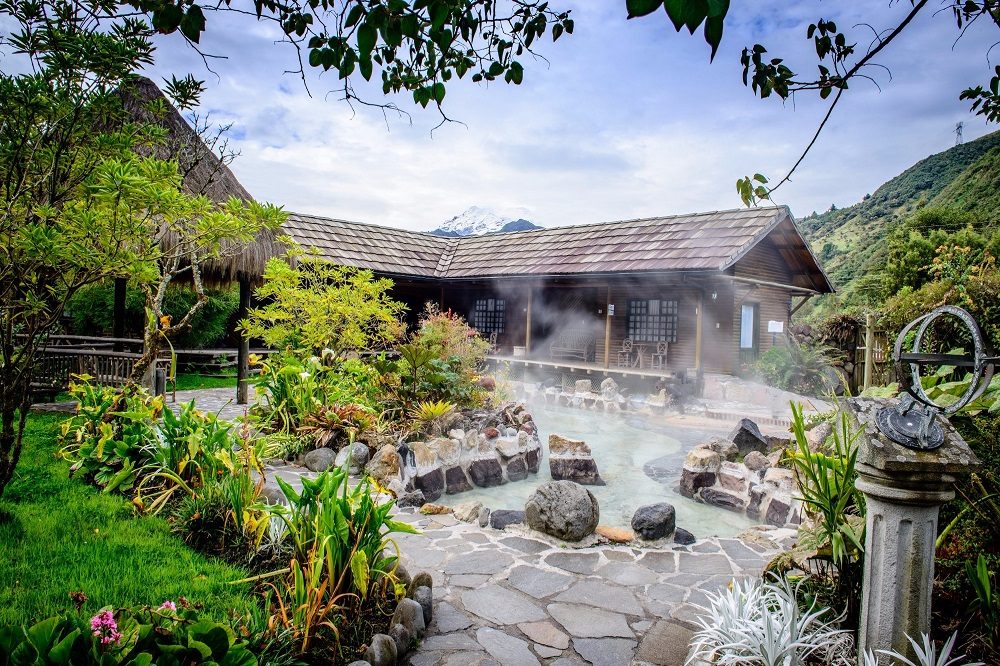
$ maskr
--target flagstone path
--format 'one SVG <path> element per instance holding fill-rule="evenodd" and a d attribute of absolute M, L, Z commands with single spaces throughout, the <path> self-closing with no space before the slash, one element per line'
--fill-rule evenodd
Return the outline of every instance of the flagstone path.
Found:
<path fill-rule="evenodd" d="M 686 659 L 697 613 L 694 605 L 706 603 L 706 593 L 727 586 L 734 578 L 759 575 L 766 562 L 782 549 L 778 544 L 792 537 L 791 529 L 766 532 L 776 541 L 773 548 L 729 538 L 704 539 L 693 545 L 651 550 L 612 545 L 570 550 L 519 525 L 501 531 L 458 522 L 451 514 L 432 516 L 401 512 L 398 517 L 419 526 L 421 535 L 394 535 L 408 572 L 428 571 L 434 580 L 434 615 L 424 640 L 407 662 L 412 666 L 469 666 L 473 665 L 530 666 L 547 663 L 554 666 L 650 664 L 680 666 Z"/>

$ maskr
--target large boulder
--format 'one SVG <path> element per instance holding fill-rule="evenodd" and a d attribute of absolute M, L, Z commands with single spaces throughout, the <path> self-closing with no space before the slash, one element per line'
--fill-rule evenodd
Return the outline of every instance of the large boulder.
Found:
<path fill-rule="evenodd" d="M 464 469 L 460 466 L 456 465 L 445 470 L 445 485 L 447 494 L 455 494 L 468 491 L 473 489 L 472 485 L 469 481 Z"/>
<path fill-rule="evenodd" d="M 414 476 L 414 485 L 416 489 L 422 491 L 426 500 L 431 502 L 439 498 L 443 493 L 445 489 L 445 475 L 440 465 L 428 470 Z"/>
<path fill-rule="evenodd" d="M 362 473 L 370 458 L 370 451 L 368 446 L 360 442 L 355 443 L 344 447 L 337 453 L 335 464 L 339 467 L 347 464 L 349 474 L 356 475 Z"/>
<path fill-rule="evenodd" d="M 702 448 L 711 450 L 719 454 L 722 460 L 727 460 L 731 461 L 736 460 L 739 454 L 739 450 L 736 444 L 729 440 L 718 437 L 712 437 L 711 439 L 698 445 L 698 448 Z"/>
<path fill-rule="evenodd" d="M 432 440 L 427 444 L 429 449 L 434 452 L 444 465 L 454 465 L 458 463 L 461 453 L 461 438 L 445 438 L 443 437 Z"/>
<path fill-rule="evenodd" d="M 579 484 L 568 481 L 554 481 L 541 485 L 531 496 L 525 506 L 525 520 L 531 528 L 567 541 L 578 541 L 594 533 L 598 524 L 600 513 L 597 501 L 591 492 Z"/>
<path fill-rule="evenodd" d="M 551 455 L 586 455 L 588 456 L 592 454 L 591 448 L 582 440 L 577 440 L 569 438 L 556 434 L 550 434 L 548 439 L 549 451 Z"/>
<path fill-rule="evenodd" d="M 526 479 L 528 475 L 527 465 L 523 456 L 519 456 L 509 461 L 506 468 L 507 474 L 508 481 L 518 481 Z"/>
<path fill-rule="evenodd" d="M 639 507 L 635 512 L 631 521 L 631 526 L 634 532 L 643 539 L 652 540 L 664 538 L 675 530 L 676 522 L 676 515 L 674 507 L 668 503 L 657 503 Z"/>
<path fill-rule="evenodd" d="M 366 473 L 381 484 L 387 486 L 391 480 L 400 478 L 401 462 L 399 454 L 396 449 L 392 444 L 387 444 L 377 451 L 375 455 L 366 467 Z"/>
<path fill-rule="evenodd" d="M 529 448 L 525 454 L 525 461 L 527 468 L 530 473 L 537 473 L 540 468 L 540 449 L 536 447 L 534 448 Z"/>
<path fill-rule="evenodd" d="M 747 491 L 749 473 L 747 468 L 743 464 L 726 461 L 721 464 L 718 474 L 718 481 L 722 488 L 738 493 L 743 493 Z"/>
<path fill-rule="evenodd" d="M 495 455 L 491 456 L 478 458 L 472 461 L 468 468 L 468 472 L 473 484 L 479 487 L 491 487 L 500 485 L 504 482 L 502 465 Z"/>
<path fill-rule="evenodd" d="M 596 461 L 592 456 L 572 456 L 550 455 L 549 459 L 550 473 L 553 480 L 566 480 L 585 485 L 606 485 L 599 473 Z"/>
<path fill-rule="evenodd" d="M 303 461 L 303 465 L 313 472 L 323 472 L 336 464 L 336 452 L 329 448 L 318 448 L 305 454 Z"/>
<path fill-rule="evenodd" d="M 732 442 L 736 444 L 740 454 L 744 455 L 752 451 L 758 451 L 766 454 L 769 449 L 768 442 L 761 433 L 756 423 L 749 419 L 744 418 L 740 420 L 738 424 L 729 437 Z"/>
<path fill-rule="evenodd" d="M 684 497 L 693 498 L 699 489 L 713 486 L 716 482 L 718 472 L 721 466 L 721 458 L 719 454 L 711 449 L 698 447 L 690 451 L 686 457 L 681 476 L 679 491 Z"/>

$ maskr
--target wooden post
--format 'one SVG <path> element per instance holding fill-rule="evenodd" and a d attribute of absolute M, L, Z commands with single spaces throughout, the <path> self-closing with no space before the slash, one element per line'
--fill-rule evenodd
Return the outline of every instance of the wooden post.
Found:
<path fill-rule="evenodd" d="M 127 279 L 123 278 L 115 278 L 114 283 L 113 327 L 112 333 L 112 337 L 120 339 L 125 337 L 125 324 L 126 302 Z M 123 345 L 119 340 L 113 343 L 113 351 L 123 351 Z"/>
<path fill-rule="evenodd" d="M 612 320 L 610 311 L 611 303 L 611 291 L 609 285 L 607 289 L 605 311 L 605 325 L 604 348 L 604 368 L 608 370 L 610 359 L 610 350 L 611 332 Z"/>
<path fill-rule="evenodd" d="M 695 367 L 699 374 L 701 374 L 702 368 L 703 327 L 704 294 L 699 292 L 696 316 L 696 329 L 695 352 Z"/>
<path fill-rule="evenodd" d="M 247 404 L 248 398 L 249 354 L 249 340 L 245 335 L 240 334 L 237 357 L 237 404 Z M 239 282 L 239 305 L 237 319 L 241 322 L 247 317 L 250 301 L 251 287 L 248 277 L 240 277 Z"/>
<path fill-rule="evenodd" d="M 532 308 L 533 294 L 533 287 L 529 286 L 528 293 L 526 312 L 525 348 L 525 358 L 529 358 L 531 347 Z"/>
<path fill-rule="evenodd" d="M 868 388 L 872 385 L 873 365 L 874 325 L 872 313 L 866 313 L 865 332 L 864 363 L 863 380 L 863 390 Z"/>

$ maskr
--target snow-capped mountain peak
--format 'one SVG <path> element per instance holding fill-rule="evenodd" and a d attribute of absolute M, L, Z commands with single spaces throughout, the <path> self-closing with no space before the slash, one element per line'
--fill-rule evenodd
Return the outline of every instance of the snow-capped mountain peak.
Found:
<path fill-rule="evenodd" d="M 472 206 L 462 213 L 450 219 L 430 233 L 443 236 L 466 236 L 511 231 L 518 231 L 542 228 L 521 217 L 516 217 L 501 214 L 492 208 L 479 206 Z"/>

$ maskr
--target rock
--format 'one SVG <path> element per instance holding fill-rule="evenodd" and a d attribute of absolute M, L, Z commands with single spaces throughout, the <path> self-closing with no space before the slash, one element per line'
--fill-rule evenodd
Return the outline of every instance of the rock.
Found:
<path fill-rule="evenodd" d="M 768 462 L 770 467 L 777 467 L 781 462 L 784 456 L 784 451 L 773 451 L 766 456 Z"/>
<path fill-rule="evenodd" d="M 471 501 L 462 503 L 454 507 L 453 512 L 456 518 L 463 522 L 470 523 L 478 520 L 479 513 L 483 506 L 481 502 L 475 501 Z"/>
<path fill-rule="evenodd" d="M 771 466 L 767 456 L 757 451 L 750 451 L 744 458 L 743 463 L 749 471 L 761 471 Z"/>
<path fill-rule="evenodd" d="M 393 638 L 385 634 L 375 634 L 372 638 L 365 654 L 365 660 L 372 666 L 395 666 L 397 658 L 397 650 L 396 643 Z"/>
<path fill-rule="evenodd" d="M 791 500 L 787 495 L 779 494 L 775 494 L 768 504 L 765 516 L 765 522 L 772 525 L 782 526 L 788 521 L 791 505 Z"/>
<path fill-rule="evenodd" d="M 732 442 L 736 444 L 740 453 L 744 455 L 750 451 L 754 450 L 764 453 L 768 453 L 768 446 L 767 442 L 761 434 L 759 428 L 752 420 L 744 418 L 740 420 L 738 424 L 729 437 Z"/>
<path fill-rule="evenodd" d="M 335 464 L 338 468 L 347 465 L 349 475 L 355 475 L 361 474 L 369 460 L 370 454 L 368 446 L 359 442 L 354 443 L 354 444 L 341 448 L 336 455 Z"/>
<path fill-rule="evenodd" d="M 599 525 L 596 529 L 596 533 L 613 543 L 628 543 L 635 540 L 635 534 L 631 529 L 615 527 L 604 525 Z"/>
<path fill-rule="evenodd" d="M 397 582 L 408 586 L 412 579 L 406 567 L 398 560 L 397 560 L 394 574 Z"/>
<path fill-rule="evenodd" d="M 402 495 L 397 497 L 396 505 L 402 508 L 411 507 L 418 508 L 423 506 L 426 502 L 423 492 L 418 490 L 407 492 Z"/>
<path fill-rule="evenodd" d="M 698 445 L 696 448 L 709 449 L 719 454 L 722 460 L 735 460 L 739 454 L 739 450 L 736 444 L 729 440 L 718 437 L 712 437 L 711 439 Z"/>
<path fill-rule="evenodd" d="M 746 501 L 732 493 L 727 491 L 715 488 L 702 488 L 699 493 L 701 500 L 708 504 L 736 512 L 744 512 L 746 505 Z"/>
<path fill-rule="evenodd" d="M 425 571 L 420 571 L 411 580 L 407 587 L 407 592 L 406 596 L 409 598 L 414 598 L 417 588 L 424 587 L 433 588 L 433 580 L 431 574 Z"/>
<path fill-rule="evenodd" d="M 414 601 L 420 604 L 423 612 L 423 617 L 425 625 L 429 625 L 431 621 L 433 612 L 433 598 L 432 589 L 424 584 L 416 588 L 412 597 Z"/>
<path fill-rule="evenodd" d="M 503 475 L 503 469 L 498 459 L 494 456 L 478 458 L 472 461 L 468 468 L 468 473 L 474 485 L 480 487 L 492 487 L 500 485 L 504 482 Z"/>
<path fill-rule="evenodd" d="M 417 474 L 414 478 L 414 484 L 417 490 L 422 491 L 426 500 L 433 501 L 437 499 L 442 495 L 445 488 L 445 476 L 442 467 L 438 466 L 421 474 Z"/>
<path fill-rule="evenodd" d="M 760 508 L 769 487 L 762 484 L 755 484 L 751 486 L 749 493 L 749 502 L 746 509 L 746 516 L 757 521 L 760 517 Z"/>
<path fill-rule="evenodd" d="M 722 461 L 720 454 L 712 449 L 704 448 L 694 448 L 687 455 L 684 462 L 684 468 L 697 472 L 710 472 L 715 473 L 720 469 Z"/>
<path fill-rule="evenodd" d="M 424 634 L 426 625 L 423 618 L 423 610 L 420 604 L 412 599 L 406 598 L 402 598 L 399 602 L 389 624 L 390 627 L 400 623 L 408 631 L 410 635 L 419 640 Z"/>
<path fill-rule="evenodd" d="M 528 638 L 537 643 L 554 648 L 561 651 L 569 648 L 569 637 L 563 632 L 558 629 L 551 621 L 546 620 L 536 622 L 522 623 L 517 626 Z"/>
<path fill-rule="evenodd" d="M 764 435 L 764 438 L 768 445 L 768 452 L 783 451 L 793 447 L 793 440 L 788 436 L 780 436 Z"/>
<path fill-rule="evenodd" d="M 588 456 L 592 454 L 591 448 L 582 440 L 576 440 L 567 438 L 557 434 L 550 434 L 548 440 L 549 452 L 553 455 L 584 455 Z"/>
<path fill-rule="evenodd" d="M 287 499 L 279 486 L 272 481 L 267 481 L 264 485 L 261 492 L 261 496 L 269 504 L 287 504 Z"/>
<path fill-rule="evenodd" d="M 448 494 L 455 494 L 468 491 L 473 489 L 472 485 L 469 481 L 464 469 L 457 465 L 452 467 L 447 468 L 444 473 L 445 477 L 445 492 Z"/>
<path fill-rule="evenodd" d="M 313 472 L 323 472 L 336 464 L 336 454 L 331 448 L 323 448 L 315 449 L 306 453 L 303 459 L 303 465 Z"/>
<path fill-rule="evenodd" d="M 524 457 L 519 456 L 510 460 L 507 465 L 507 477 L 509 481 L 518 481 L 526 479 L 528 475 L 528 469 Z"/>
<path fill-rule="evenodd" d="M 747 484 L 748 470 L 743 464 L 725 461 L 722 464 L 718 473 L 718 483 L 725 489 L 741 494 L 747 491 Z"/>
<path fill-rule="evenodd" d="M 449 438 L 461 441 L 465 440 L 466 432 L 462 429 L 453 429 L 448 432 Z"/>
<path fill-rule="evenodd" d="M 511 458 L 517 455 L 520 451 L 520 446 L 517 439 L 511 439 L 504 437 L 506 438 L 501 438 L 496 441 L 496 450 L 505 458 Z"/>
<path fill-rule="evenodd" d="M 806 431 L 807 442 L 812 450 L 817 450 L 824 446 L 825 442 L 833 434 L 833 425 L 828 421 L 824 420 L 819 422 L 811 429 Z"/>
<path fill-rule="evenodd" d="M 585 379 L 575 380 L 574 389 L 575 393 L 588 393 L 592 391 L 592 385 L 591 380 Z"/>
<path fill-rule="evenodd" d="M 531 528 L 568 541 L 578 541 L 595 532 L 600 516 L 598 504 L 592 493 L 582 486 L 570 481 L 554 481 L 541 485 L 531 496 L 525 506 L 525 520 Z"/>
<path fill-rule="evenodd" d="M 695 543 L 696 539 L 693 534 L 683 528 L 677 527 L 674 532 L 674 543 L 680 545 L 690 545 Z"/>
<path fill-rule="evenodd" d="M 535 431 L 535 425 L 531 422 L 521 424 L 520 431 L 525 433 L 529 435 L 529 436 L 534 435 Z"/>
<path fill-rule="evenodd" d="M 438 504 L 430 503 L 425 503 L 420 508 L 420 513 L 424 515 L 441 515 L 453 512 L 452 508 Z"/>
<path fill-rule="evenodd" d="M 699 489 L 713 486 L 716 481 L 716 474 L 713 472 L 697 472 L 683 468 L 679 489 L 680 494 L 691 499 L 696 494 Z"/>
<path fill-rule="evenodd" d="M 413 638 L 409 631 L 401 624 L 396 623 L 390 627 L 389 636 L 392 637 L 396 645 L 398 659 L 407 654 L 413 642 Z"/>
<path fill-rule="evenodd" d="M 652 540 L 664 538 L 674 531 L 676 518 L 675 508 L 670 503 L 658 503 L 639 507 L 635 512 L 631 521 L 631 526 L 638 536 L 647 540 Z"/>
<path fill-rule="evenodd" d="M 493 511 L 489 514 L 489 523 L 492 528 L 499 530 L 503 530 L 508 526 L 514 524 L 521 524 L 525 522 L 525 511 L 501 509 Z"/>
<path fill-rule="evenodd" d="M 540 468 L 540 449 L 536 448 L 531 448 L 529 447 L 525 454 L 525 462 L 527 469 L 530 473 L 537 473 Z"/>
<path fill-rule="evenodd" d="M 368 661 L 360 660 L 356 660 L 352 662 L 347 666 L 371 666 L 371 665 Z"/>
<path fill-rule="evenodd" d="M 436 452 L 426 442 L 413 442 L 408 445 L 414 457 L 414 463 L 419 471 L 430 469 L 438 466 L 438 457 Z"/>
<path fill-rule="evenodd" d="M 455 465 L 459 463 L 461 452 L 461 442 L 460 438 L 443 438 L 437 438 L 428 443 L 429 449 L 433 451 L 441 462 L 445 465 Z"/>
<path fill-rule="evenodd" d="M 396 449 L 392 444 L 387 444 L 377 451 L 375 455 L 366 467 L 366 473 L 374 479 L 383 485 L 388 485 L 391 479 L 400 478 L 401 460 L 399 454 Z"/>
<path fill-rule="evenodd" d="M 794 473 L 792 470 L 776 467 L 771 467 L 766 470 L 764 477 L 764 482 L 784 491 L 791 493 L 795 487 L 795 482 Z"/>
<path fill-rule="evenodd" d="M 493 392 L 496 388 L 496 381 L 494 377 L 490 376 L 482 376 L 476 381 L 476 385 L 488 392 Z"/>
<path fill-rule="evenodd" d="M 613 378 L 609 377 L 600 382 L 600 391 L 603 397 L 607 399 L 617 396 L 619 389 L 617 382 Z"/>
<path fill-rule="evenodd" d="M 490 524 L 490 516 L 491 512 L 488 507 L 482 507 L 479 512 L 478 521 L 479 526 L 483 528 Z"/>
<path fill-rule="evenodd" d="M 555 480 L 566 480 L 585 485 L 606 485 L 599 473 L 596 461 L 593 457 L 581 455 L 553 455 L 549 456 L 550 475 Z"/>
<path fill-rule="evenodd" d="M 495 439 L 499 437 L 500 431 L 495 427 L 491 426 L 483 429 L 483 435 L 489 440 Z"/>

